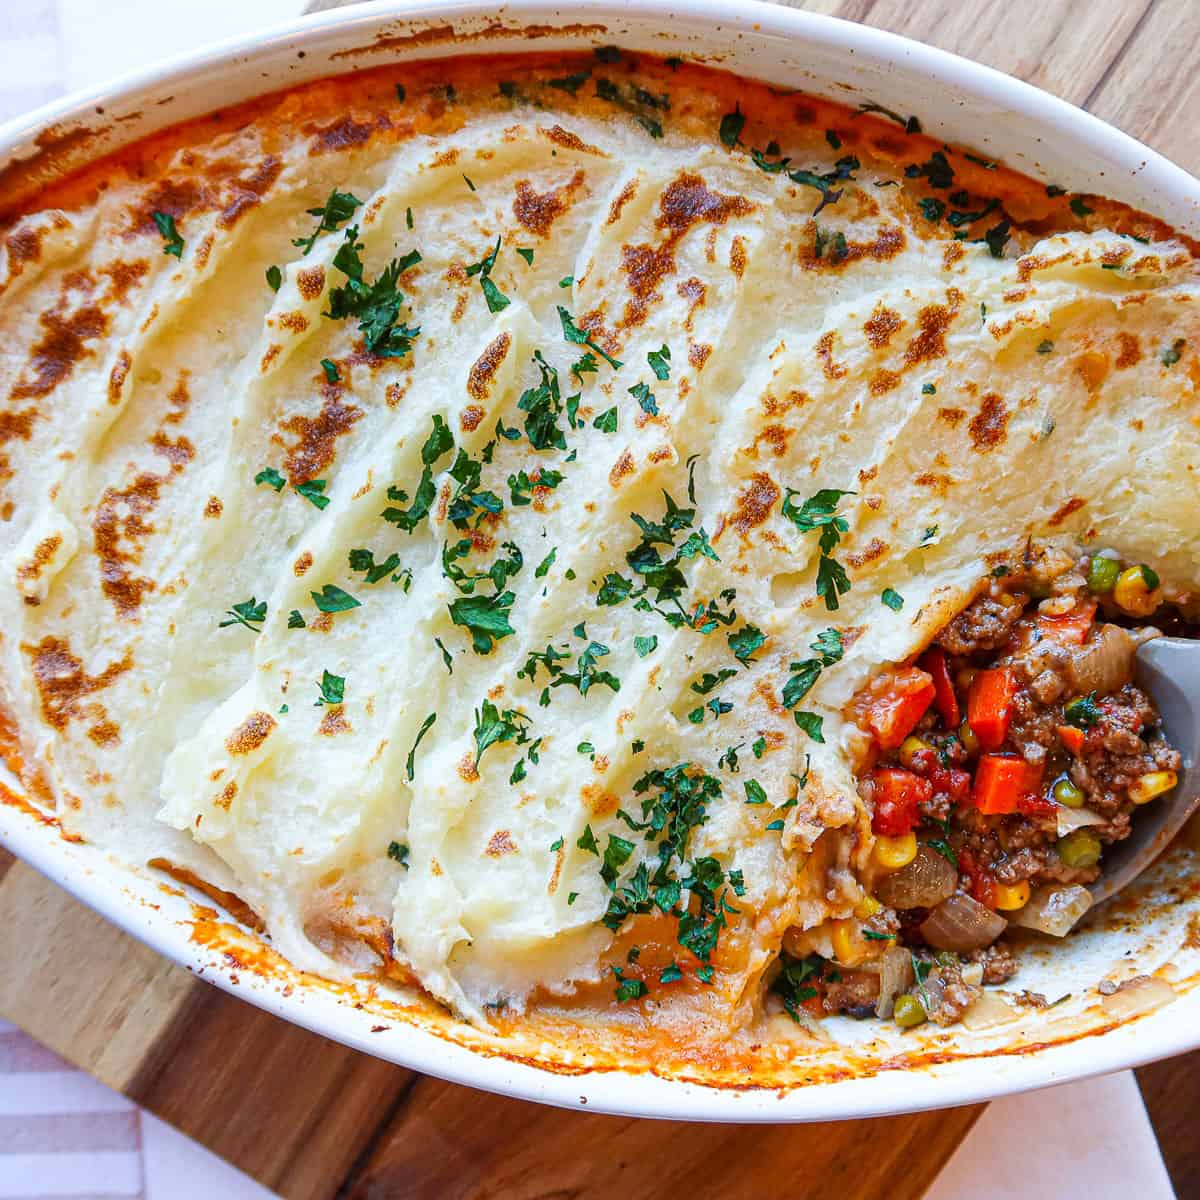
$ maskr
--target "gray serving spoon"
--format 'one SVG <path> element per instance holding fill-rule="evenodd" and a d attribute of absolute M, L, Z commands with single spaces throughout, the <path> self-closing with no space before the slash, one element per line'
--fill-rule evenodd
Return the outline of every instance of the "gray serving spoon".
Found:
<path fill-rule="evenodd" d="M 1131 836 L 1105 851 L 1102 875 L 1090 888 L 1095 904 L 1107 899 L 1129 884 L 1158 858 L 1200 804 L 1200 767 L 1196 766 L 1200 750 L 1200 640 L 1160 637 L 1139 645 L 1135 660 L 1135 681 L 1150 697 L 1160 713 L 1166 739 L 1181 753 L 1182 763 L 1176 787 L 1133 817 Z"/>

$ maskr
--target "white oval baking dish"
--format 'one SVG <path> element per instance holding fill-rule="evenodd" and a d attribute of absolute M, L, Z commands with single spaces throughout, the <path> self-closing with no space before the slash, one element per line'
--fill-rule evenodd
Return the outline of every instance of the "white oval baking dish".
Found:
<path fill-rule="evenodd" d="M 384 1 L 311 17 L 196 51 L 43 108 L 0 127 L 0 166 L 57 144 L 59 165 L 73 166 L 183 119 L 309 79 L 410 59 L 499 51 L 576 49 L 611 43 L 659 53 L 697 56 L 736 72 L 854 104 L 867 99 L 921 118 L 925 130 L 1073 190 L 1102 193 L 1154 214 L 1193 236 L 1200 236 L 1200 182 L 1128 137 L 1072 106 L 989 69 L 905 39 L 849 23 L 746 0 L 691 0 L 684 10 L 665 0 L 575 0 L 566 8 L 541 0 L 522 0 L 499 9 L 475 3 L 410 4 Z M 192 938 L 193 901 L 109 859 L 93 847 L 64 841 L 54 826 L 28 807 L 0 802 L 0 842 L 112 921 L 171 958 L 236 995 L 333 1039 L 426 1073 L 518 1097 L 572 1107 L 650 1117 L 728 1121 L 796 1121 L 877 1115 L 971 1102 L 1126 1067 L 1200 1046 L 1200 957 L 1177 974 L 1178 1000 L 1134 1019 L 1037 1049 L 966 1031 L 955 1034 L 955 1061 L 790 1088 L 720 1088 L 620 1071 L 560 1073 L 462 1045 L 402 1020 L 379 1032 L 379 1014 L 348 1003 L 343 990 L 238 969 Z M 1120 941 L 1111 931 L 1071 940 L 1037 961 L 1038 981 L 1068 990 L 1094 981 L 1128 945 L 1159 956 L 1179 929 L 1163 912 Z M 1159 873 L 1160 890 L 1170 887 L 1172 872 L 1197 869 L 1185 854 Z"/>

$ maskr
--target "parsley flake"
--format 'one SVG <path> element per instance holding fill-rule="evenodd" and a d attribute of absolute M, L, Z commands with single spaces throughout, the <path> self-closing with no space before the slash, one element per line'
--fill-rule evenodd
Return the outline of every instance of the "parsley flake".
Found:
<path fill-rule="evenodd" d="M 292 244 L 302 249 L 304 255 L 310 252 L 320 234 L 324 232 L 334 232 L 342 225 L 351 218 L 362 202 L 349 192 L 339 192 L 335 187 L 324 205 L 306 210 L 307 214 L 318 218 L 318 225 L 310 237 L 293 239 Z"/>
<path fill-rule="evenodd" d="M 903 608 L 904 600 L 902 596 L 894 589 L 889 587 L 884 589 L 881 595 L 881 602 L 893 611 L 898 612 Z"/>
<path fill-rule="evenodd" d="M 233 604 L 227 611 L 228 619 L 218 622 L 218 628 L 224 628 L 232 625 L 239 624 L 249 629 L 256 634 L 261 631 L 261 627 L 266 618 L 267 610 L 267 602 L 258 602 L 252 595 L 249 600 L 244 601 Z"/>
<path fill-rule="evenodd" d="M 331 584 L 325 584 L 320 592 L 309 592 L 319 612 L 331 614 L 347 611 L 361 606 L 361 602 L 338 586 Z"/>
<path fill-rule="evenodd" d="M 330 705 L 334 706 L 344 703 L 345 677 L 334 675 L 324 669 L 322 679 L 318 685 L 319 697 L 314 706 Z"/>
<path fill-rule="evenodd" d="M 418 732 L 413 745 L 408 754 L 406 761 L 406 780 L 411 783 L 414 779 L 414 767 L 415 755 L 421 741 L 427 732 L 437 720 L 437 712 L 431 712 L 425 719 Z"/>
<path fill-rule="evenodd" d="M 152 216 L 158 231 L 164 240 L 163 253 L 181 259 L 185 243 L 177 228 L 175 219 L 172 215 L 159 211 L 153 211 Z"/>

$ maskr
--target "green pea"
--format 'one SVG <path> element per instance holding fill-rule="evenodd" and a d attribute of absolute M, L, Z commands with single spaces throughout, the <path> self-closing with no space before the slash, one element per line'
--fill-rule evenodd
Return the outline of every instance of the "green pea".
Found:
<path fill-rule="evenodd" d="M 1069 778 L 1063 776 L 1054 783 L 1052 791 L 1053 798 L 1058 803 L 1067 807 L 1076 809 L 1083 807 L 1086 798 L 1082 790 L 1077 787 Z"/>
<path fill-rule="evenodd" d="M 1087 868 L 1096 865 L 1101 856 L 1102 848 L 1100 841 L 1090 830 L 1085 828 L 1076 830 L 1059 840 L 1057 844 L 1058 855 L 1065 866 L 1075 868 Z"/>
<path fill-rule="evenodd" d="M 1112 592 L 1121 571 L 1120 561 L 1112 558 L 1098 556 L 1094 556 L 1090 559 L 1087 576 L 1087 584 L 1090 591 L 1095 594 L 1106 594 Z"/>
<path fill-rule="evenodd" d="M 910 994 L 902 994 L 895 999 L 894 1006 L 894 1021 L 902 1028 L 913 1028 L 922 1024 L 928 1019 L 924 1008 L 918 998 Z"/>

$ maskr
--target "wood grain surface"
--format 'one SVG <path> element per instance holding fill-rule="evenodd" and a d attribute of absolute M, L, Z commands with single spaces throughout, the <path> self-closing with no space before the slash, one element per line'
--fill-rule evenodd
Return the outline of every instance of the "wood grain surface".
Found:
<path fill-rule="evenodd" d="M 672 1194 L 735 1197 L 783 1193 L 793 1200 L 906 1200 L 920 1196 L 981 1111 L 978 1107 L 901 1118 L 796 1127 L 708 1126 L 640 1121 L 550 1109 L 457 1087 L 373 1060 L 279 1021 L 196 980 L 107 923 L 0 849 L 0 1012 L 66 1058 L 160 1115 L 290 1200 L 399 1200 L 410 1197 L 592 1200 Z M 1195 172 L 1200 162 L 1200 3 L 1190 0 L 812 0 L 792 5 L 903 33 L 1017 75 L 1107 119 Z M 1194 1135 L 1200 1103 L 1200 1053 L 1143 1069 L 1138 1077 L 1180 1197 L 1200 1195 L 1200 1145 Z M 337 7 L 337 0 L 318 0 L 311 8 Z"/>

